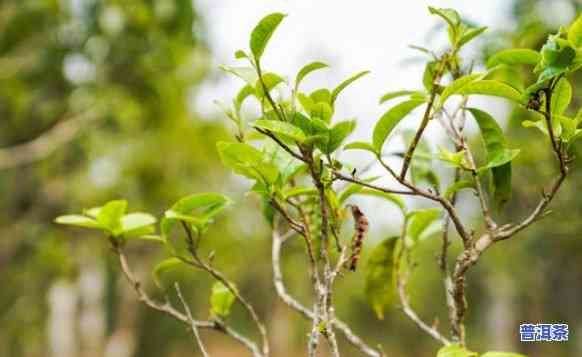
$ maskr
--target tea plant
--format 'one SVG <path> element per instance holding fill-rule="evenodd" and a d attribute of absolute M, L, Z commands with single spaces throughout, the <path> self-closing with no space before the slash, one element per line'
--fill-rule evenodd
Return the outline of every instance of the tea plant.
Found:
<path fill-rule="evenodd" d="M 271 14 L 262 19 L 251 33 L 250 52 L 239 50 L 234 55 L 246 65 L 221 68 L 245 81 L 231 105 L 220 104 L 236 128 L 235 141 L 216 143 L 223 164 L 253 182 L 251 190 L 263 203 L 264 215 L 272 230 L 272 257 L 273 283 L 280 300 L 312 323 L 307 348 L 309 356 L 315 356 L 322 340 L 334 356 L 339 356 L 338 334 L 366 356 L 385 356 L 381 348 L 371 346 L 336 315 L 334 307 L 334 284 L 345 274 L 360 274 L 362 247 L 370 222 L 360 208 L 350 200 L 353 195 L 373 195 L 398 206 L 403 218 L 400 235 L 383 240 L 370 253 L 365 266 L 365 294 L 378 317 L 383 318 L 385 307 L 397 296 L 403 312 L 424 332 L 442 344 L 437 356 L 478 356 L 468 348 L 464 324 L 468 306 L 465 288 L 470 270 L 491 246 L 513 237 L 549 213 L 548 207 L 568 175 L 572 144 L 582 136 L 582 110 L 574 118 L 565 114 L 572 99 L 572 90 L 567 77 L 582 66 L 582 17 L 550 37 L 539 52 L 527 49 L 506 49 L 490 57 L 484 71 L 474 72 L 474 66 L 460 55 L 461 48 L 485 31 L 486 27 L 474 27 L 463 21 L 455 10 L 430 8 L 430 12 L 446 22 L 450 46 L 441 53 L 418 47 L 429 58 L 422 76 L 423 89 L 413 91 L 403 90 L 387 93 L 379 103 L 403 99 L 378 119 L 369 141 L 344 143 L 356 126 L 356 120 L 336 120 L 335 105 L 344 89 L 369 72 L 359 72 L 332 88 L 321 88 L 307 94 L 300 85 L 310 73 L 329 67 L 323 62 L 312 62 L 303 67 L 292 82 L 264 68 L 261 61 L 268 43 L 285 16 L 279 13 Z M 213 263 L 213 257 L 202 257 L 199 252 L 203 237 L 213 218 L 232 202 L 227 197 L 213 192 L 188 196 L 174 204 L 161 218 L 159 235 L 154 235 L 156 219 L 147 213 L 126 213 L 126 201 L 112 201 L 99 208 L 89 209 L 82 214 L 57 217 L 57 223 L 103 230 L 120 261 L 121 269 L 143 303 L 188 325 L 192 331 L 203 355 L 208 355 L 198 332 L 199 327 L 214 329 L 240 342 L 256 357 L 270 356 L 269 340 L 264 324 L 251 304 Z M 520 151 L 510 145 L 497 121 L 485 111 L 467 104 L 473 95 L 500 96 L 529 111 L 535 120 L 524 121 L 522 126 L 538 128 L 546 139 L 536 145 L 546 145 L 556 158 L 557 176 L 542 192 L 539 202 L 517 222 L 506 222 L 499 208 L 511 199 L 512 163 Z M 150 298 L 132 271 L 123 249 L 136 238 L 161 243 L 170 255 L 155 267 L 153 274 L 159 289 L 168 290 L 160 276 L 180 264 L 203 270 L 217 281 L 210 292 L 211 317 L 208 321 L 194 320 L 177 284 L 177 295 L 183 304 L 182 308 Z M 427 238 L 436 239 L 437 234 L 441 241 L 437 265 L 441 272 L 447 304 L 450 331 L 442 331 L 419 316 L 409 301 L 408 282 L 415 265 L 433 263 L 415 261 L 415 251 Z M 311 306 L 304 306 L 288 292 L 280 266 L 281 256 L 286 242 L 298 239 L 303 242 L 313 298 Z M 366 176 L 366 168 L 354 168 L 338 159 L 339 150 L 362 150 L 372 157 L 398 187 L 393 188 L 375 183 L 381 178 Z M 260 341 L 254 341 L 228 325 L 229 310 L 234 303 L 242 304 L 259 333 Z M 406 150 L 401 154 L 392 146 L 394 128 L 418 108 L 422 108 L 422 117 L 415 132 L 404 131 Z M 456 204 L 459 190 L 471 190 L 480 208 L 479 220 L 471 226 L 463 220 Z M 500 76 L 505 69 L 523 65 L 537 74 L 538 80 L 526 87 Z M 423 138 L 428 125 L 440 125 L 446 133 L 448 142 L 435 153 Z M 476 121 L 484 147 L 482 158 L 470 144 L 464 129 L 468 120 Z M 260 104 L 261 118 L 249 122 L 241 109 L 243 104 L 252 97 Z M 435 207 L 414 210 L 401 196 L 431 201 Z M 463 247 L 458 256 L 452 256 L 448 247 L 457 238 Z M 450 173 L 438 176 L 432 168 L 440 162 L 450 169 Z M 509 352 L 487 352 L 482 357 L 520 356 Z M 396 155 L 402 159 L 398 167 L 389 164 L 387 158 Z M 175 238 L 177 227 L 183 231 L 182 239 Z M 354 221 L 353 228 L 347 228 L 345 222 Z M 441 184 L 446 181 L 453 181 L 446 188 Z M 352 239 L 344 239 L 346 230 Z"/>

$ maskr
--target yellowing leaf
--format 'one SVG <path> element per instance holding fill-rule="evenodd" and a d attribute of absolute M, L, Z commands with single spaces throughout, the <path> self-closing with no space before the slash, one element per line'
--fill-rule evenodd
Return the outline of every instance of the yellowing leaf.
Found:
<path fill-rule="evenodd" d="M 395 287 L 394 280 L 394 252 L 398 237 L 392 237 L 385 240 L 375 247 L 372 251 L 366 267 L 365 293 L 368 301 L 379 319 L 384 319 L 384 308 L 393 301 Z"/>

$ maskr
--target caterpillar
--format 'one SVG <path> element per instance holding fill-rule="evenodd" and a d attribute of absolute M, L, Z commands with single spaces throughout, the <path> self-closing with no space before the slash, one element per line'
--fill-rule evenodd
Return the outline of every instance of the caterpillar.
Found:
<path fill-rule="evenodd" d="M 354 221 L 354 227 L 355 231 L 354 235 L 352 239 L 351 250 L 351 254 L 349 258 L 349 269 L 354 272 L 357 268 L 357 266 L 361 253 L 363 241 L 368 230 L 369 226 L 369 222 L 364 213 L 360 210 L 358 206 L 354 205 L 350 205 L 351 210 Z"/>

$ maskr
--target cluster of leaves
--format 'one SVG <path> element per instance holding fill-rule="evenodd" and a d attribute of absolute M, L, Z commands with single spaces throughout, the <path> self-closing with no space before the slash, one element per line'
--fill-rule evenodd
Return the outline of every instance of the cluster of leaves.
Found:
<path fill-rule="evenodd" d="M 287 202 L 298 197 L 317 195 L 317 189 L 301 184 L 302 175 L 307 171 L 301 158 L 313 158 L 326 186 L 326 195 L 334 217 L 344 217 L 342 204 L 351 194 L 379 193 L 354 183 L 343 190 L 332 186 L 335 171 L 347 167 L 332 156 L 355 127 L 355 121 L 341 121 L 333 125 L 334 105 L 338 95 L 346 86 L 369 72 L 361 72 L 348 79 L 333 90 L 322 88 L 308 94 L 300 92 L 300 84 L 309 73 L 328 67 L 324 63 L 314 62 L 302 67 L 291 85 L 283 76 L 270 72 L 263 73 L 260 61 L 268 41 L 285 15 L 271 14 L 263 19 L 253 31 L 250 42 L 251 54 L 238 50 L 235 57 L 249 62 L 249 67 L 221 67 L 247 82 L 233 101 L 233 109 L 225 108 L 226 113 L 237 125 L 239 143 L 219 143 L 218 147 L 224 163 L 236 172 L 257 181 L 252 190 L 263 195 L 267 207 L 274 202 Z M 366 150 L 381 161 L 393 130 L 417 108 L 424 107 L 427 121 L 442 114 L 453 96 L 485 95 L 503 98 L 545 116 L 544 98 L 540 98 L 539 92 L 550 87 L 553 93 L 550 105 L 555 134 L 560 141 L 569 145 L 579 137 L 582 129 L 578 129 L 581 114 L 572 119 L 563 114 L 571 100 L 571 87 L 564 76 L 578 68 L 578 48 L 581 42 L 581 20 L 577 20 L 570 28 L 550 37 L 540 52 L 524 49 L 503 50 L 490 58 L 485 71 L 472 74 L 472 68 L 463 65 L 459 52 L 462 47 L 485 31 L 486 27 L 474 27 L 463 21 L 455 10 L 430 8 L 430 12 L 446 21 L 451 48 L 440 57 L 426 49 L 415 47 L 432 56 L 425 69 L 422 80 L 423 90 L 400 90 L 387 93 L 380 98 L 381 104 L 400 98 L 405 99 L 389 109 L 376 123 L 370 141 L 356 141 L 343 146 L 347 150 Z M 521 150 L 510 147 L 502 129 L 492 115 L 478 108 L 462 107 L 478 124 L 486 153 L 481 164 L 472 168 L 462 147 L 453 152 L 441 145 L 435 154 L 426 142 L 420 141 L 411 166 L 412 183 L 427 182 L 437 193 L 442 191 L 438 177 L 431 168 L 434 158 L 477 178 L 489 177 L 490 195 L 498 207 L 510 200 L 512 162 Z M 404 216 L 404 242 L 393 236 L 380 243 L 371 253 L 366 274 L 366 295 L 379 318 L 383 317 L 385 307 L 392 299 L 394 283 L 394 262 L 401 249 L 412 249 L 423 237 L 432 235 L 442 214 L 440 208 L 408 212 L 402 201 L 395 196 L 383 193 L 382 196 L 400 207 Z M 517 65 L 533 65 L 539 76 L 538 81 L 525 89 L 518 83 L 498 79 L 500 71 Z M 249 125 L 258 130 L 249 136 L 241 111 L 242 102 L 252 96 L 260 103 L 263 116 Z M 474 188 L 473 180 L 466 176 L 445 189 L 444 197 L 449 200 L 459 189 Z M 286 86 L 290 94 L 275 101 L 270 93 L 276 86 Z M 450 346 L 438 355 L 468 356 L 473 354 L 450 354 L 463 347 Z M 524 122 L 524 126 L 536 126 L 548 135 L 544 120 L 534 123 Z M 318 205 L 319 200 L 295 200 L 296 205 Z M 268 137 L 276 141 L 255 145 L 248 143 L 249 139 L 261 142 Z M 405 132 L 405 142 L 412 143 L 414 133 Z M 489 352 L 486 356 L 510 356 L 514 355 Z M 531 107 L 532 100 L 540 100 L 539 106 Z M 365 182 L 372 182 L 378 178 L 368 178 Z"/>
<path fill-rule="evenodd" d="M 189 245 L 194 243 L 184 239 L 173 239 L 171 235 L 173 227 L 178 224 L 185 225 L 199 237 L 206 231 L 216 215 L 222 211 L 232 203 L 230 199 L 220 194 L 215 193 L 192 194 L 181 199 L 165 212 L 159 223 L 160 229 L 160 234 L 155 234 L 157 219 L 152 214 L 139 212 L 127 213 L 127 201 L 121 200 L 116 200 L 108 202 L 101 207 L 97 207 L 85 210 L 82 214 L 63 215 L 56 218 L 55 223 L 99 230 L 108 238 L 115 249 L 121 249 L 132 240 L 141 240 L 161 244 L 170 256 L 156 264 L 152 271 L 153 279 L 158 287 L 165 289 L 163 274 L 182 266 L 188 261 Z M 222 282 L 216 281 L 212 288 L 210 298 L 211 314 L 217 317 L 225 317 L 229 315 L 231 306 L 235 299 L 233 294 Z"/>

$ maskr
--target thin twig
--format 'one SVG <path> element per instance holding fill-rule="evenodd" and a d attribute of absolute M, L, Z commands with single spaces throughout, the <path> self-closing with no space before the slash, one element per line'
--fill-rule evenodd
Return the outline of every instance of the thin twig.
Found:
<path fill-rule="evenodd" d="M 193 322 L 187 316 L 176 309 L 167 302 L 162 304 L 154 300 L 142 289 L 140 281 L 136 279 L 128 264 L 127 258 L 121 247 L 113 247 L 119 259 L 122 272 L 136 293 L 140 301 L 145 305 L 154 310 L 164 313 L 185 324 L 189 325 Z M 209 328 L 221 332 L 239 342 L 250 351 L 254 357 L 266 357 L 261 352 L 256 344 L 229 327 L 218 321 L 206 321 L 194 320 L 194 324 L 199 328 Z"/>
<path fill-rule="evenodd" d="M 277 294 L 282 301 L 291 308 L 299 313 L 305 318 L 311 320 L 315 319 L 314 313 L 299 302 L 288 293 L 284 283 L 283 277 L 280 265 L 281 247 L 286 240 L 289 234 L 281 235 L 275 230 L 272 231 L 272 257 L 273 279 Z M 382 357 L 381 353 L 368 345 L 358 336 L 351 330 L 349 326 L 335 317 L 330 323 L 341 332 L 351 344 L 367 356 L 372 357 Z"/>
<path fill-rule="evenodd" d="M 176 281 L 175 286 L 176 291 L 179 299 L 183 305 L 184 309 L 189 320 L 191 329 L 194 335 L 196 343 L 197 343 L 201 352 L 204 357 L 210 357 L 206 350 L 200 335 L 194 319 L 193 320 L 192 314 L 190 308 L 184 298 L 179 285 Z"/>
<path fill-rule="evenodd" d="M 397 289 L 402 309 L 407 316 L 423 331 L 444 345 L 449 345 L 451 342 L 447 339 L 434 327 L 432 327 L 425 323 L 418 315 L 411 306 L 406 292 L 406 288 L 409 274 L 408 270 L 405 272 L 402 271 L 401 262 L 405 255 L 406 249 L 406 244 L 405 240 L 407 223 L 405 218 L 402 230 L 401 236 L 399 237 L 401 244 L 396 260 L 394 269 L 396 273 Z"/>
<path fill-rule="evenodd" d="M 257 328 L 262 338 L 262 353 L 265 357 L 269 355 L 269 343 L 266 328 L 259 317 L 254 308 L 240 293 L 234 284 L 219 271 L 211 265 L 200 258 L 197 253 L 194 246 L 190 244 L 189 249 L 192 256 L 199 267 L 207 272 L 215 279 L 220 282 L 233 294 L 235 298 L 243 307 L 247 311 Z M 193 241 L 192 230 L 188 225 L 182 222 L 182 226 L 186 232 L 189 241 Z"/>

